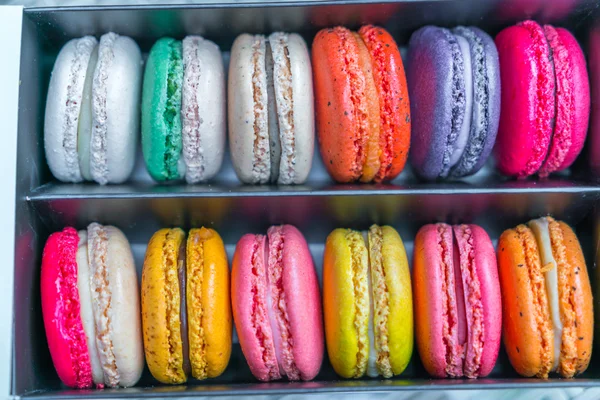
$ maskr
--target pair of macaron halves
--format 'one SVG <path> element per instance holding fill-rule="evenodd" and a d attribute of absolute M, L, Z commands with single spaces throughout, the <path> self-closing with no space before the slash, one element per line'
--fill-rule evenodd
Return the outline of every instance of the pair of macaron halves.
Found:
<path fill-rule="evenodd" d="M 482 168 L 491 153 L 495 143 L 499 125 L 501 92 L 500 73 L 497 49 L 491 37 L 476 27 L 457 27 L 451 30 L 433 26 L 425 26 L 412 34 L 409 44 L 407 74 L 413 119 L 412 132 L 411 164 L 417 176 L 425 180 L 432 180 L 448 178 L 459 178 L 474 174 Z"/>
<path fill-rule="evenodd" d="M 61 381 L 71 388 L 112 387 L 128 387 L 136 384 L 144 368 L 138 285 L 134 261 L 129 242 L 120 230 L 114 227 L 92 223 L 84 230 L 78 231 L 70 227 L 50 235 L 43 250 L 41 273 L 41 291 L 42 311 L 47 341 L 54 366 Z"/>
<path fill-rule="evenodd" d="M 181 41 L 166 37 L 158 40 L 151 49 L 146 66 L 143 86 L 142 103 L 142 148 L 147 169 L 154 180 L 161 182 L 184 179 L 191 184 L 207 181 L 217 174 L 222 164 L 225 148 L 225 79 L 222 55 L 217 45 L 199 36 L 187 36 Z"/>
<path fill-rule="evenodd" d="M 366 25 L 356 32 L 340 27 L 324 29 L 317 33 L 312 45 L 312 51 L 316 112 L 320 150 L 325 167 L 333 179 L 342 183 L 358 181 L 365 182 L 377 182 L 393 180 L 404 168 L 410 147 L 411 121 L 408 91 L 402 60 L 397 46 L 391 35 L 382 28 Z"/>
<path fill-rule="evenodd" d="M 70 182 L 95 181 L 100 184 L 121 183 L 127 180 L 133 171 L 139 132 L 140 96 L 142 73 L 142 59 L 139 47 L 132 39 L 111 32 L 104 35 L 98 40 L 91 36 L 71 40 L 63 46 L 54 64 L 47 95 L 44 126 L 44 145 L 46 158 L 51 172 L 59 181 Z"/>
<path fill-rule="evenodd" d="M 284 184 L 301 184 L 305 182 L 312 166 L 315 132 L 314 119 L 312 71 L 306 43 L 299 35 L 277 32 L 268 36 L 243 34 L 237 37 L 232 46 L 228 82 L 228 111 L 230 148 L 233 165 L 238 178 L 244 183 L 257 184 L 273 183 Z"/>
<path fill-rule="evenodd" d="M 220 375 L 227 367 L 231 353 L 232 337 L 232 323 L 230 298 L 229 271 L 225 249 L 221 238 L 216 231 L 207 228 L 191 229 L 187 237 L 184 231 L 178 228 L 160 230 L 153 235 L 148 245 L 142 271 L 141 300 L 144 348 L 149 369 L 152 375 L 161 383 L 176 384 L 185 383 L 190 376 L 199 379 L 213 378 Z"/>
<path fill-rule="evenodd" d="M 360 378 L 364 376 L 389 378 L 403 372 L 409 363 L 413 349 L 413 305 L 410 273 L 405 248 L 399 235 L 392 227 L 372 225 L 367 233 L 345 229 L 336 229 L 328 236 L 325 247 L 323 273 L 323 301 L 327 347 L 330 361 L 335 371 L 344 378 Z"/>

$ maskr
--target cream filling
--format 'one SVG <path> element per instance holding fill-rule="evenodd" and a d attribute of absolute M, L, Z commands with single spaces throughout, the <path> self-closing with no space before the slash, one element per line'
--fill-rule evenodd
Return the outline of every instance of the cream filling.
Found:
<path fill-rule="evenodd" d="M 270 171 L 271 167 L 268 124 L 267 71 L 266 70 L 266 39 L 262 35 L 257 35 L 252 46 L 253 55 L 252 58 L 252 83 L 254 107 L 254 135 L 252 179 L 252 183 L 267 183 L 270 178 Z"/>
<path fill-rule="evenodd" d="M 120 374 L 117 368 L 116 359 L 113 349 L 112 338 L 111 339 L 113 329 L 109 315 L 111 302 L 111 293 L 109 288 L 107 259 L 108 247 L 108 233 L 102 225 L 95 223 L 91 223 L 88 227 L 87 231 L 88 235 L 88 258 L 90 274 L 90 285 L 94 318 L 95 322 L 96 332 L 95 341 L 104 375 L 104 383 L 110 387 L 115 387 L 119 385 L 120 379 Z"/>
<path fill-rule="evenodd" d="M 81 173 L 84 180 L 92 180 L 90 168 L 90 148 L 93 122 L 92 115 L 92 88 L 94 73 L 97 64 L 98 56 L 98 46 L 96 46 L 91 54 L 84 85 L 81 104 L 81 108 L 78 126 L 78 139 L 77 148 Z"/>
<path fill-rule="evenodd" d="M 82 323 L 84 330 L 91 363 L 93 380 L 95 384 L 104 384 L 104 376 L 95 341 L 95 327 L 92 303 L 92 296 L 90 288 L 90 281 L 88 257 L 88 243 L 86 230 L 82 230 L 78 232 L 79 240 L 76 258 L 78 273 L 78 287 L 80 299 L 80 312 Z"/>
<path fill-rule="evenodd" d="M 114 46 L 116 41 L 120 36 L 111 32 L 101 36 L 98 52 L 98 60 L 93 80 L 92 93 L 92 128 L 90 146 L 90 172 L 93 179 L 100 184 L 108 184 L 107 135 L 108 137 L 107 112 L 108 80 L 109 72 L 112 67 L 114 57 Z"/>
<path fill-rule="evenodd" d="M 453 151 L 450 158 L 450 167 L 455 166 L 459 161 L 466 148 L 470 133 L 472 109 L 473 103 L 473 88 L 472 69 L 470 48 L 467 40 L 461 36 L 455 35 L 458 44 L 462 53 L 464 62 L 465 105 L 465 114 L 462 125 L 457 136 Z M 462 149 L 461 151 L 457 151 L 457 149 Z"/>
<path fill-rule="evenodd" d="M 370 377 L 375 378 L 379 376 L 379 374 L 376 363 L 378 357 L 375 343 L 374 314 L 374 306 L 373 289 L 370 268 L 370 260 L 369 263 L 369 270 L 367 274 L 367 279 L 369 302 L 368 331 L 369 349 L 368 353 L 367 374 Z M 363 230 L 362 235 L 368 247 L 368 232 Z"/>
<path fill-rule="evenodd" d="M 558 367 L 560 358 L 562 338 L 563 326 L 560 316 L 560 312 L 557 263 L 553 256 L 552 251 L 548 220 L 543 217 L 529 222 L 528 224 L 534 233 L 539 248 L 541 261 L 543 266 L 542 270 L 544 274 L 546 290 L 549 302 L 554 338 L 554 355 L 552 371 L 555 371 Z"/>

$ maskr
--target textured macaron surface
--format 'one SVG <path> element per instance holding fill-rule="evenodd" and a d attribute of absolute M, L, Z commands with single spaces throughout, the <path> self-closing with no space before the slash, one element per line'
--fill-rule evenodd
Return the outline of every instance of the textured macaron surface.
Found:
<path fill-rule="evenodd" d="M 149 55 L 144 76 L 142 100 L 142 144 L 144 156 L 149 173 L 156 180 L 161 181 L 179 179 L 182 175 L 180 168 L 180 162 L 182 147 L 181 114 L 181 91 L 183 76 L 182 47 L 181 42 L 168 38 L 162 38 L 157 41 L 152 48 Z"/>
<path fill-rule="evenodd" d="M 477 27 L 458 27 L 452 30 L 454 35 L 462 37 L 469 43 L 472 77 L 473 95 L 472 114 L 466 115 L 463 124 L 470 124 L 468 140 L 460 158 L 449 173 L 453 177 L 461 177 L 476 173 L 484 164 L 488 158 L 494 146 L 497 134 L 500 115 L 500 100 L 501 94 L 499 61 L 496 47 L 491 37 Z"/>
<path fill-rule="evenodd" d="M 501 116 L 495 150 L 498 169 L 505 175 L 525 177 L 537 172 L 546 158 L 554 127 L 556 100 L 555 72 L 549 44 L 542 27 L 534 21 L 525 21 L 517 25 L 507 28 L 500 32 L 495 39 L 499 56 L 502 87 Z"/>
<path fill-rule="evenodd" d="M 75 229 L 68 227 L 62 231 L 52 234 L 47 240 L 42 257 L 41 282 L 42 309 L 47 340 L 54 365 L 59 377 L 67 386 L 77 388 L 91 388 L 93 384 L 90 357 L 80 313 L 81 306 L 77 284 L 77 270 L 76 255 L 79 237 Z"/>
<path fill-rule="evenodd" d="M 411 164 L 421 178 L 431 180 L 448 175 L 451 166 L 450 160 L 465 114 L 464 64 L 460 47 L 454 35 L 445 28 L 426 26 L 416 31 L 410 38 L 407 73 L 412 120 Z"/>

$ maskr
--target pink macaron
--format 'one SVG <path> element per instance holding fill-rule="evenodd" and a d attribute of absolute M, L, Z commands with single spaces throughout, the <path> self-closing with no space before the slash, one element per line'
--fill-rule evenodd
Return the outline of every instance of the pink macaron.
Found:
<path fill-rule="evenodd" d="M 267 235 L 253 234 L 244 235 L 237 244 L 233 259 L 232 274 L 232 305 L 235 325 L 243 353 L 254 376 L 261 381 L 269 381 L 286 377 L 290 380 L 311 380 L 319 373 L 324 353 L 324 339 L 321 304 L 318 280 L 312 258 L 307 243 L 300 231 L 291 225 L 269 227 Z"/>
<path fill-rule="evenodd" d="M 565 29 L 546 25 L 542 26 L 533 21 L 525 21 L 500 31 L 496 39 L 500 62 L 502 99 L 500 123 L 495 150 L 498 168 L 503 174 L 523 178 L 537 173 L 541 177 L 566 169 L 573 163 L 581 151 L 587 134 L 590 103 L 590 91 L 584 54 L 573 35 Z"/>
<path fill-rule="evenodd" d="M 489 236 L 482 228 L 476 225 L 450 225 L 440 223 L 422 226 L 415 238 L 413 262 L 413 275 L 416 336 L 419 353 L 424 366 L 430 375 L 441 378 L 448 377 L 485 377 L 492 371 L 498 355 L 501 337 L 501 324 L 502 320 L 500 290 L 495 252 Z"/>

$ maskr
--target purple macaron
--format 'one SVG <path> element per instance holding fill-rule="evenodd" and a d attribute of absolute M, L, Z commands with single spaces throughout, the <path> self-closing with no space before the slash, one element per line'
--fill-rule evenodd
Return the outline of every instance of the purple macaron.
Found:
<path fill-rule="evenodd" d="M 431 26 L 426 26 L 416 31 L 410 38 L 407 73 L 412 118 L 411 161 L 415 173 L 422 179 L 458 178 L 474 174 L 482 167 L 492 151 L 498 128 L 500 109 L 500 88 L 498 54 L 494 43 L 489 35 L 477 28 L 471 27 L 458 27 L 452 30 Z"/>

